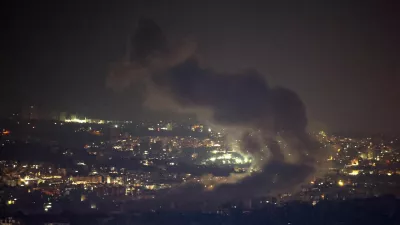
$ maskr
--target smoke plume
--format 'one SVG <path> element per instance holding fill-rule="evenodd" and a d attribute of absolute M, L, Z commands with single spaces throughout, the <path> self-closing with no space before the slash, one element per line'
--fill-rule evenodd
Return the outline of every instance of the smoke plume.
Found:
<path fill-rule="evenodd" d="M 200 65 L 195 54 L 196 46 L 194 42 L 185 41 L 179 46 L 168 46 L 165 36 L 158 25 L 150 20 L 140 20 L 132 43 L 133 49 L 131 61 L 118 71 L 110 74 L 108 84 L 112 87 L 124 87 L 139 80 L 145 81 L 148 92 L 145 105 L 156 109 L 160 108 L 181 111 L 195 112 L 218 125 L 232 128 L 241 131 L 241 151 L 245 154 L 252 156 L 254 164 L 259 170 L 234 183 L 220 185 L 211 191 L 183 188 L 173 191 L 163 197 L 177 200 L 176 196 L 186 192 L 185 201 L 197 200 L 224 201 L 231 199 L 241 199 L 284 191 L 291 191 L 311 176 L 315 170 L 315 163 L 319 148 L 315 141 L 306 133 L 307 119 L 305 106 L 296 93 L 284 87 L 271 87 L 262 75 L 253 69 L 235 74 L 228 74 L 218 73 L 209 68 L 205 68 Z M 193 196 L 187 193 L 193 190 Z"/>

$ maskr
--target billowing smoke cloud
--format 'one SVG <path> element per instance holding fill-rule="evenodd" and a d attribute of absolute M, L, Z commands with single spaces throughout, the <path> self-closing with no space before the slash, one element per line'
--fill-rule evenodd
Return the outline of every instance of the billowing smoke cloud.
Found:
<path fill-rule="evenodd" d="M 247 71 L 235 74 L 225 74 L 217 73 L 211 69 L 200 66 L 195 54 L 196 45 L 189 41 L 177 47 L 168 46 L 165 38 L 161 30 L 152 20 L 141 20 L 133 40 L 133 57 L 131 62 L 120 71 L 111 74 L 108 81 L 112 87 L 119 87 L 128 85 L 139 80 L 144 80 L 149 91 L 146 105 L 153 108 L 164 107 L 179 111 L 189 111 L 204 115 L 215 124 L 241 130 L 241 150 L 244 154 L 251 155 L 254 160 L 255 165 L 259 170 L 233 184 L 222 184 L 212 191 L 196 190 L 196 194 L 190 195 L 187 187 L 177 190 L 164 197 L 173 199 L 184 192 L 186 201 L 195 200 L 214 200 L 225 201 L 233 198 L 238 199 L 248 198 L 265 194 L 291 190 L 306 180 L 315 170 L 315 163 L 319 147 L 306 133 L 307 120 L 305 106 L 297 94 L 291 90 L 281 87 L 270 87 L 263 76 L 254 70 Z"/>

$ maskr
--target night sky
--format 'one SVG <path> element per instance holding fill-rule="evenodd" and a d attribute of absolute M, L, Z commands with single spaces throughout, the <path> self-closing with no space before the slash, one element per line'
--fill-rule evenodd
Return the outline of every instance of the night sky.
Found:
<path fill-rule="evenodd" d="M 340 1 L 324 1 L 324 4 L 298 3 L 294 4 L 272 3 L 265 1 L 161 1 L 146 1 L 9 1 L 1 5 L 2 25 L 0 59 L 1 83 L 0 114 L 5 115 L 26 105 L 34 104 L 43 109 L 77 112 L 93 117 L 109 119 L 133 119 L 149 117 L 167 117 L 156 112 L 150 113 L 142 107 L 143 95 L 141 87 L 132 87 L 127 90 L 117 92 L 106 87 L 106 80 L 111 63 L 121 61 L 124 57 L 127 39 L 133 32 L 138 18 L 145 17 L 155 20 L 167 35 L 170 42 L 183 37 L 190 37 L 198 43 L 198 54 L 203 63 L 217 71 L 233 72 L 253 68 L 264 74 L 271 85 L 281 85 L 296 91 L 305 103 L 311 127 L 322 128 L 332 131 L 400 132 L 400 4 L 395 1 L 356 1 L 344 4 Z"/>

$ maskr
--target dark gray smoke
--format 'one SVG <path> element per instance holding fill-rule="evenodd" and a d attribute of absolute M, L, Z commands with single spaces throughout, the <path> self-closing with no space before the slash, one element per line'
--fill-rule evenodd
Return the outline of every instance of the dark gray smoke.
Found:
<path fill-rule="evenodd" d="M 154 57 L 154 54 L 165 53 L 167 52 L 167 43 L 166 38 L 163 33 L 160 27 L 151 19 L 141 18 L 138 22 L 137 32 L 133 37 L 131 41 L 132 50 L 131 48 L 132 57 L 131 60 L 139 62 L 145 64 L 150 57 Z"/>
<path fill-rule="evenodd" d="M 133 40 L 135 48 L 135 60 L 128 75 L 124 77 L 128 83 L 140 76 L 147 80 L 149 86 L 158 91 L 161 95 L 154 98 L 167 98 L 181 108 L 188 109 L 206 109 L 212 112 L 210 119 L 216 124 L 231 127 L 235 127 L 246 130 L 242 135 L 242 152 L 253 156 L 260 172 L 256 172 L 234 184 L 222 184 L 212 191 L 197 191 L 195 195 L 190 195 L 187 188 L 176 190 L 165 198 L 180 199 L 175 197 L 185 193 L 185 201 L 196 200 L 225 201 L 231 198 L 240 199 L 292 189 L 306 180 L 315 170 L 315 159 L 318 147 L 315 141 L 311 139 L 306 132 L 307 118 L 304 104 L 296 93 L 286 88 L 269 86 L 263 75 L 254 70 L 233 74 L 221 74 L 201 66 L 192 51 L 176 51 L 172 48 L 168 50 L 164 36 L 160 29 L 154 22 L 147 20 L 141 20 Z M 288 155 L 279 142 L 277 137 L 285 142 L 287 148 L 296 159 L 291 161 L 287 159 Z"/>

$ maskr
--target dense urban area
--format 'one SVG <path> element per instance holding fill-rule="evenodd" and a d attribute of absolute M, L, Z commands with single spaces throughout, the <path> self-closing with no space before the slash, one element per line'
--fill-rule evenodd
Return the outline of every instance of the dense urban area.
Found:
<path fill-rule="evenodd" d="M 34 118 L 35 112 L 32 105 L 28 119 L 15 114 L 1 121 L 1 181 L 0 202 L 2 215 L 9 215 L 3 218 L 3 222 L 23 220 L 24 216 L 42 216 L 36 220 L 64 220 L 78 214 L 87 215 L 95 215 L 96 221 L 135 220 L 145 224 L 155 220 L 150 213 L 157 213 L 159 221 L 166 217 L 183 223 L 188 215 L 198 217 L 199 223 L 223 222 L 226 215 L 237 215 L 237 224 L 265 215 L 265 211 L 273 216 L 269 220 L 286 224 L 292 224 L 285 219 L 294 204 L 305 212 L 290 212 L 301 216 L 295 220 L 314 215 L 313 210 L 322 211 L 331 209 L 334 214 L 346 202 L 346 207 L 373 206 L 389 207 L 400 203 L 394 198 L 400 195 L 400 171 L 399 152 L 400 142 L 398 138 L 380 135 L 362 136 L 332 134 L 321 131 L 311 134 L 319 142 L 323 157 L 319 159 L 320 168 L 308 181 L 291 193 L 285 192 L 248 199 L 233 200 L 216 206 L 200 201 L 187 203 L 171 200 L 156 204 L 146 204 L 175 189 L 184 186 L 202 186 L 205 191 L 212 190 L 219 185 L 232 182 L 249 174 L 258 172 L 259 168 L 252 166 L 252 157 L 240 151 L 241 145 L 240 140 L 227 139 L 225 131 L 189 118 L 179 121 L 145 121 L 141 122 L 96 120 L 65 113 L 47 120 Z M 81 215 L 80 220 L 90 219 Z M 287 156 L 290 160 L 291 154 L 289 150 Z"/>

